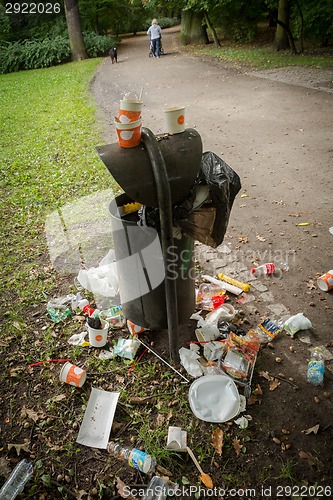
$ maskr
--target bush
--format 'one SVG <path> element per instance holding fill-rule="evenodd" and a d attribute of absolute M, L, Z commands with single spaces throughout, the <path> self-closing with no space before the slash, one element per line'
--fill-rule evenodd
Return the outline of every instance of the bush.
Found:
<path fill-rule="evenodd" d="M 51 66 L 70 61 L 71 51 L 68 36 L 60 35 L 53 38 L 46 38 L 43 40 L 26 40 L 22 42 L 3 43 L 0 47 L 0 73 L 7 73 L 30 69 L 37 69 Z M 105 36 L 98 36 L 93 33 L 85 33 L 84 40 L 88 57 L 96 57 L 106 55 L 111 46 L 117 43 L 115 39 Z"/>
<path fill-rule="evenodd" d="M 116 39 L 111 37 L 105 36 L 96 35 L 95 33 L 84 33 L 84 42 L 87 54 L 91 57 L 96 57 L 103 56 L 107 55 L 109 51 L 112 46 L 117 45 Z"/>

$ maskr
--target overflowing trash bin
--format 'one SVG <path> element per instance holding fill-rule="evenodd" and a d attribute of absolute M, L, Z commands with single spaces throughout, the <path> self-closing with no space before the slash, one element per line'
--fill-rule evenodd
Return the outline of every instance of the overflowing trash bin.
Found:
<path fill-rule="evenodd" d="M 109 209 L 112 221 L 112 233 L 119 278 L 119 292 L 124 314 L 128 320 L 147 329 L 169 329 L 170 349 L 173 359 L 178 358 L 178 325 L 188 320 L 195 309 L 195 278 L 193 254 L 195 239 L 215 248 L 222 242 L 226 231 L 233 202 L 241 186 L 239 177 L 225 162 L 212 152 L 203 153 L 201 137 L 195 129 L 186 129 L 180 133 L 155 135 L 148 129 L 142 128 L 141 143 L 133 147 L 123 148 L 118 143 L 97 147 L 98 154 L 110 173 L 125 192 L 111 201 Z"/>

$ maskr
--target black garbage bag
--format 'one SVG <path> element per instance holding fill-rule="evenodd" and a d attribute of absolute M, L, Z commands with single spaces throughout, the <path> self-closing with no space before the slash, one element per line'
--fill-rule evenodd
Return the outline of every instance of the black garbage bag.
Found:
<path fill-rule="evenodd" d="M 178 225 L 195 239 L 214 248 L 220 245 L 224 238 L 228 225 L 231 211 L 234 200 L 241 187 L 241 182 L 239 176 L 235 171 L 213 152 L 205 152 L 202 156 L 201 168 L 198 177 L 197 185 L 209 185 L 209 196 L 205 202 L 198 208 L 188 213 L 187 217 L 178 221 Z"/>
<path fill-rule="evenodd" d="M 213 152 L 205 152 L 202 156 L 200 171 L 194 185 L 182 202 L 172 207 L 173 217 L 173 223 L 195 239 L 209 246 L 215 248 L 221 244 L 224 238 L 228 225 L 231 211 L 234 200 L 241 187 L 240 179 L 238 175 L 235 171 Z M 154 208 L 145 207 L 143 217 L 145 224 L 160 231 L 159 222 L 159 210 Z M 199 204 L 198 200 L 204 191 L 202 186 L 208 186 L 210 190 L 206 190 L 206 198 Z"/>

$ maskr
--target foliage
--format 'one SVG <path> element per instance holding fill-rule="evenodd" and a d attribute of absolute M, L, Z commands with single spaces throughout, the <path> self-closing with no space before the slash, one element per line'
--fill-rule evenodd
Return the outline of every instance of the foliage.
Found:
<path fill-rule="evenodd" d="M 90 58 L 91 57 L 97 57 L 107 55 L 109 50 L 112 46 L 117 45 L 116 39 L 108 36 L 97 35 L 94 33 L 84 33 L 84 40 L 85 48 Z"/>
<path fill-rule="evenodd" d="M 318 3 L 313 0 L 309 0 L 301 3 L 302 14 L 304 19 L 304 36 L 311 39 L 319 40 L 322 46 L 333 45 L 333 10 L 330 0 L 323 0 Z M 301 28 L 301 20 L 297 12 L 294 15 L 294 28 L 296 36 L 300 36 Z"/>
<path fill-rule="evenodd" d="M 51 66 L 69 61 L 71 55 L 68 37 L 59 35 L 53 38 L 47 38 L 43 40 L 27 40 L 21 43 L 17 42 L 7 43 L 0 47 L 0 73 L 7 73 L 29 69 L 36 69 Z M 103 36 L 99 36 L 92 33 L 85 33 L 84 40 L 89 57 L 105 56 L 108 51 L 116 42 L 114 38 Z"/>
<path fill-rule="evenodd" d="M 9 20 L 8 16 L 6 16 L 4 7 L 0 4 L 0 43 L 7 41 L 10 37 L 11 33 L 11 29 Z"/>
<path fill-rule="evenodd" d="M 18 42 L 7 43 L 0 48 L 0 73 L 6 73 L 29 69 L 34 69 L 51 66 L 69 60 L 70 54 L 70 49 L 68 39 L 64 36 L 59 36 L 52 39 L 36 40 L 27 40 L 22 43 Z"/>

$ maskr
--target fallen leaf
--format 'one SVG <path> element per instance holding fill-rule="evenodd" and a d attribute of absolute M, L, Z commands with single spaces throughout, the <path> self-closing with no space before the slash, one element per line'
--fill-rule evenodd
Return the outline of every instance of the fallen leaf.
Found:
<path fill-rule="evenodd" d="M 316 464 L 316 460 L 310 452 L 305 452 L 301 450 L 299 453 L 299 457 L 302 459 L 307 460 L 309 465 L 311 466 Z"/>
<path fill-rule="evenodd" d="M 11 470 L 6 459 L 4 457 L 0 457 L 0 475 L 4 477 L 6 477 L 10 475 Z"/>
<path fill-rule="evenodd" d="M 262 390 L 260 384 L 257 384 L 255 389 L 251 392 L 255 395 L 262 395 Z"/>
<path fill-rule="evenodd" d="M 118 477 L 117 476 L 116 483 L 116 487 L 120 496 L 129 500 L 137 500 L 137 498 L 131 495 L 129 495 L 130 488 Z"/>
<path fill-rule="evenodd" d="M 244 198 L 249 196 L 249 195 L 245 193 L 243 194 L 239 197 Z"/>
<path fill-rule="evenodd" d="M 35 422 L 37 422 L 39 418 L 40 418 L 38 414 L 32 410 L 27 409 L 24 405 L 21 410 L 21 416 L 25 417 L 26 416 L 28 417 Z"/>
<path fill-rule="evenodd" d="M 238 237 L 239 242 L 245 244 L 249 242 L 249 239 L 246 237 L 241 235 L 239 236 Z"/>
<path fill-rule="evenodd" d="M 269 391 L 274 391 L 280 384 L 280 383 L 277 378 L 276 380 L 275 377 L 270 383 L 269 389 L 271 390 Z"/>
<path fill-rule="evenodd" d="M 304 223 L 299 223 L 295 225 L 298 226 L 302 226 L 302 227 L 310 225 L 310 223 L 308 222 L 302 222 Z"/>
<path fill-rule="evenodd" d="M 223 441 L 224 437 L 224 432 L 219 428 L 218 428 L 214 430 L 212 434 L 212 444 L 213 448 L 215 448 L 219 456 L 222 456 Z"/>
<path fill-rule="evenodd" d="M 235 438 L 233 441 L 233 446 L 236 452 L 237 456 L 239 456 L 242 448 L 243 448 L 243 446 L 240 441 L 239 439 Z"/>
<path fill-rule="evenodd" d="M 26 442 L 22 444 L 18 444 L 10 443 L 8 445 L 8 450 L 10 450 L 14 447 L 18 456 L 20 455 L 21 451 L 29 452 L 29 445 L 30 445 L 29 441 L 26 441 Z"/>
<path fill-rule="evenodd" d="M 68 398 L 67 397 L 65 394 L 62 394 L 55 396 L 53 399 L 54 402 L 58 402 L 63 400 Z"/>
<path fill-rule="evenodd" d="M 320 426 L 320 424 L 318 424 L 312 427 L 302 431 L 302 433 L 306 434 L 310 434 L 312 433 L 317 434 Z"/>
<path fill-rule="evenodd" d="M 273 379 L 269 374 L 267 371 L 261 371 L 260 370 L 259 375 L 262 377 L 268 380 L 269 381 L 271 381 Z"/>
<path fill-rule="evenodd" d="M 313 281 L 314 280 L 309 280 L 307 284 L 307 287 L 312 290 L 313 289 L 317 289 L 317 287 Z"/>
<path fill-rule="evenodd" d="M 156 422 L 157 426 L 162 426 L 163 422 L 164 424 L 165 418 L 162 414 L 158 414 L 156 418 Z"/>
<path fill-rule="evenodd" d="M 212 480 L 208 474 L 202 473 L 200 476 L 200 478 L 203 483 L 208 489 L 212 489 L 213 488 L 213 484 Z"/>

